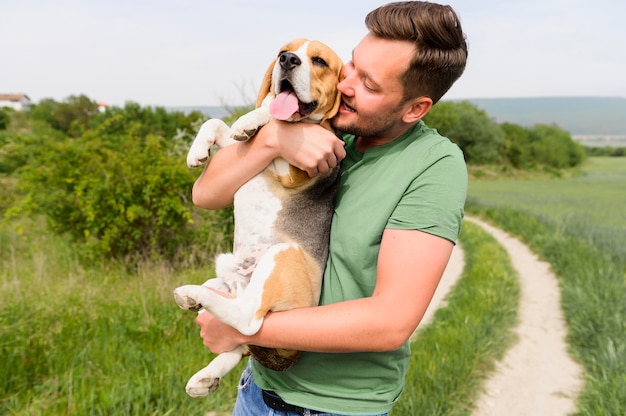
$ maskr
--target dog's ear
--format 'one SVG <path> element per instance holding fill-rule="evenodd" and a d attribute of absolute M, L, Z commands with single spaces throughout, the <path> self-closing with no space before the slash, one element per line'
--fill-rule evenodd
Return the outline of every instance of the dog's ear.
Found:
<path fill-rule="evenodd" d="M 270 65 L 266 72 L 261 85 L 257 99 L 256 104 L 256 108 L 258 108 L 262 105 L 263 101 L 271 92 L 272 77 L 273 71 L 276 61 L 275 59 Z"/>
<path fill-rule="evenodd" d="M 341 102 L 341 94 L 337 89 L 335 92 L 335 101 L 333 106 L 331 110 L 325 114 L 320 124 L 324 127 L 330 130 L 332 129 L 330 126 L 330 121 L 337 113 L 339 109 Z M 343 64 L 340 69 L 338 78 L 337 83 L 341 82 L 344 79 Z"/>

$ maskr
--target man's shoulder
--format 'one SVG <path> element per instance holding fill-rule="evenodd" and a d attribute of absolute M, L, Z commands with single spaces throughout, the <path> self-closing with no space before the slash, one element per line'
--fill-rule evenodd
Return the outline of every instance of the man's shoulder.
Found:
<path fill-rule="evenodd" d="M 407 142 L 420 147 L 423 153 L 426 147 L 428 152 L 430 152 L 441 155 L 448 155 L 456 157 L 462 157 L 462 152 L 458 145 L 450 140 L 448 137 L 442 135 L 435 129 L 428 126 L 422 121 L 419 121 L 408 133 L 410 140 Z"/>

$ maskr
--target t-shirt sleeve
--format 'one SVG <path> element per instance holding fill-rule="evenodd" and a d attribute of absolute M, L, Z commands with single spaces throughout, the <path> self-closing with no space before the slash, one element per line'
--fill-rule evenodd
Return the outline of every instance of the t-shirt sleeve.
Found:
<path fill-rule="evenodd" d="M 416 166 L 426 166 L 421 170 L 413 173 L 415 177 L 409 184 L 396 208 L 390 217 L 386 228 L 397 229 L 415 229 L 444 238 L 455 243 L 461 228 L 467 191 L 467 168 L 461 151 L 455 143 L 443 142 L 428 150 L 422 157 L 427 158 L 427 163 L 417 163 Z"/>

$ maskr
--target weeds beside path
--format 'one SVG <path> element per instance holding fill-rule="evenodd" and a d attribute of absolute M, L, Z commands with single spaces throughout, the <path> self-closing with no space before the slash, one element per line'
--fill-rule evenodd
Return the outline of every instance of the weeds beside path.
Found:
<path fill-rule="evenodd" d="M 485 392 L 478 400 L 474 416 L 501 415 L 514 415 L 555 416 L 566 415 L 576 410 L 575 400 L 582 387 L 582 368 L 569 357 L 565 340 L 566 332 L 560 300 L 560 292 L 556 278 L 552 273 L 548 264 L 539 260 L 525 245 L 498 229 L 473 217 L 467 220 L 479 225 L 493 236 L 507 251 L 513 265 L 520 277 L 521 294 L 519 314 L 519 324 L 516 330 L 520 340 L 507 352 L 504 358 L 498 365 L 495 373 L 485 385 Z"/>

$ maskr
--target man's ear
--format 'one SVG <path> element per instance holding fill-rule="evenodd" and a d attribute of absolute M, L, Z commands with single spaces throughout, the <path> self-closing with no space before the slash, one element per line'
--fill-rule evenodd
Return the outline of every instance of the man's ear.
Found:
<path fill-rule="evenodd" d="M 404 114 L 402 118 L 403 121 L 408 124 L 412 124 L 422 119 L 429 111 L 433 105 L 432 99 L 428 97 L 424 96 L 420 97 L 412 102 Z"/>

